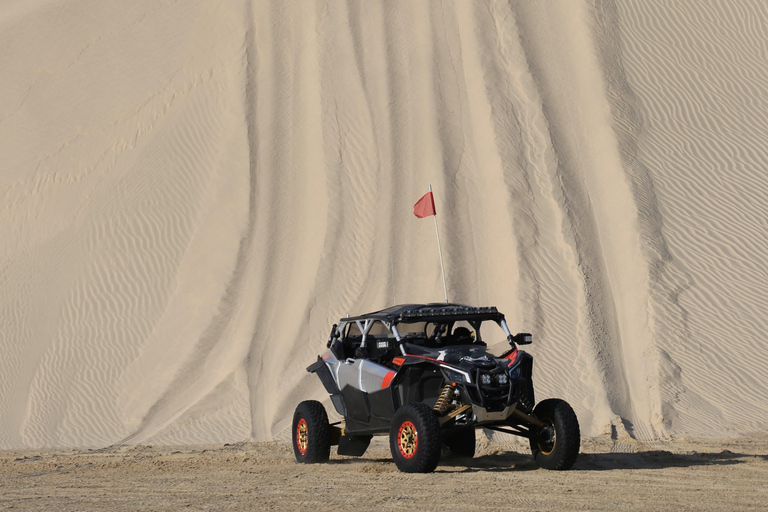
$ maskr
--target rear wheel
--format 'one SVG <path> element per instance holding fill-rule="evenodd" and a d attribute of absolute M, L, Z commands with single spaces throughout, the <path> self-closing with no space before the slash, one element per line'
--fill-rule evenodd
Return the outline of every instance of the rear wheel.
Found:
<path fill-rule="evenodd" d="M 408 403 L 399 408 L 394 416 L 390 430 L 390 446 L 393 458 L 399 470 L 408 473 L 426 473 L 434 471 L 439 461 L 441 448 L 440 431 L 439 423 L 432 409 L 424 403 Z"/>
<path fill-rule="evenodd" d="M 470 458 L 474 457 L 476 446 L 475 428 L 466 428 L 446 438 L 444 442 L 453 456 L 466 457 Z"/>
<path fill-rule="evenodd" d="M 548 399 L 537 404 L 532 415 L 545 423 L 544 427 L 537 428 L 530 439 L 530 445 L 533 456 L 538 465 L 543 468 L 553 470 L 565 470 L 571 468 L 575 462 L 579 452 L 580 444 L 580 431 L 577 417 L 568 403 L 558 399 Z"/>
<path fill-rule="evenodd" d="M 330 452 L 330 428 L 327 414 L 322 404 L 316 401 L 303 401 L 297 407 L 294 414 L 292 426 L 292 436 L 294 452 L 297 462 L 302 463 L 315 463 L 328 461 Z"/>

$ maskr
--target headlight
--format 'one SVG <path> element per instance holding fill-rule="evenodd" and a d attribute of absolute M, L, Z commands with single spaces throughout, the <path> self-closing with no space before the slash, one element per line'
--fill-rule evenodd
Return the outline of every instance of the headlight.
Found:
<path fill-rule="evenodd" d="M 503 374 L 498 375 L 497 379 L 499 384 L 501 385 L 505 385 L 508 383 L 508 379 L 506 375 L 502 373 Z"/>
<path fill-rule="evenodd" d="M 486 385 L 490 385 L 491 383 L 491 376 L 488 374 L 482 374 L 480 377 L 481 384 Z"/>
<path fill-rule="evenodd" d="M 467 373 L 460 371 L 454 370 L 445 366 L 442 366 L 443 373 L 447 381 L 451 382 L 462 383 L 466 384 L 471 383 L 471 379 Z"/>

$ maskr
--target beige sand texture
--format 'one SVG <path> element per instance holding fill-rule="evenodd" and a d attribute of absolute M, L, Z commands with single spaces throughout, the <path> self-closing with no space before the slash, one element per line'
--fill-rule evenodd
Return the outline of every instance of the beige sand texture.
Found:
<path fill-rule="evenodd" d="M 632 450 L 632 443 L 683 436 L 738 437 L 768 428 L 765 334 L 768 330 L 768 171 L 768 4 L 760 0 L 677 2 L 643 0 L 481 1 L 192 0 L 188 1 L 7 0 L 0 9 L 0 320 L 0 449 L 234 442 L 282 438 L 299 400 L 328 398 L 316 378 L 303 371 L 324 348 L 330 325 L 339 317 L 408 302 L 441 301 L 443 293 L 432 219 L 415 219 L 411 205 L 433 185 L 451 301 L 500 307 L 513 329 L 533 332 L 537 398 L 561 397 L 573 404 L 586 437 L 610 433 L 619 449 Z"/>
<path fill-rule="evenodd" d="M 310 510 L 319 512 L 369 510 L 399 512 L 405 510 L 445 512 L 558 510 L 621 511 L 764 511 L 768 493 L 764 485 L 768 467 L 768 439 L 765 435 L 733 440 L 676 440 L 672 449 L 642 449 L 635 453 L 612 453 L 610 438 L 585 442 L 575 468 L 566 472 L 539 471 L 530 454 L 504 450 L 492 444 L 481 446 L 473 459 L 443 458 L 434 474 L 409 474 L 399 472 L 392 461 L 386 438 L 374 438 L 364 458 L 332 456 L 330 464 L 296 464 L 290 444 L 269 442 L 208 446 L 125 446 L 93 450 L 0 451 L 0 509 L 73 511 L 96 510 L 123 511 L 150 510 L 154 511 L 199 510 L 273 511 Z"/>

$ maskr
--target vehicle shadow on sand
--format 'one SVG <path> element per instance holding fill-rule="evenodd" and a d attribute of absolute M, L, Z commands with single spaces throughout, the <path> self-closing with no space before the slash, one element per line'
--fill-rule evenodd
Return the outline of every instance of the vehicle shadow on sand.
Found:
<path fill-rule="evenodd" d="M 742 464 L 747 463 L 750 458 L 758 458 L 768 461 L 768 455 L 761 455 L 734 453 L 727 450 L 719 452 L 699 452 L 684 454 L 677 454 L 664 450 L 657 450 L 632 453 L 581 453 L 571 471 L 600 471 L 656 469 L 712 465 L 723 466 Z M 443 456 L 436 471 L 451 473 L 495 472 L 509 472 L 530 471 L 540 469 L 530 454 L 511 452 L 478 455 L 474 458 Z M 391 458 L 377 458 L 350 458 L 331 460 L 330 464 L 375 464 L 387 467 L 391 464 L 394 471 L 394 463 Z"/>
<path fill-rule="evenodd" d="M 731 452 L 727 450 L 714 453 L 701 452 L 686 454 L 677 454 L 663 450 L 629 453 L 581 453 L 572 469 L 579 471 L 593 471 L 659 469 L 677 467 L 688 467 L 710 465 L 726 466 L 746 463 L 748 458 L 758 457 L 768 461 L 767 455 L 750 455 Z M 441 461 L 439 470 L 464 472 L 485 471 L 491 472 L 512 471 L 526 471 L 539 469 L 531 455 L 513 452 L 482 455 L 472 459 L 460 458 Z"/>
<path fill-rule="evenodd" d="M 581 454 L 573 469 L 591 471 L 634 469 L 658 469 L 678 467 L 689 467 L 710 465 L 727 466 L 748 463 L 747 459 L 757 457 L 768 460 L 768 456 L 736 453 L 726 450 L 718 452 L 699 452 L 680 454 L 664 450 L 655 450 L 632 453 L 597 453 Z"/>
<path fill-rule="evenodd" d="M 437 471 L 454 473 L 488 471 L 495 472 L 518 471 L 526 471 L 538 469 L 538 467 L 530 455 L 526 455 L 513 452 L 477 456 L 473 458 L 450 456 L 442 456 Z M 391 470 L 396 470 L 392 458 L 378 458 L 350 458 L 330 460 L 329 464 L 377 464 L 387 466 L 391 465 Z"/>

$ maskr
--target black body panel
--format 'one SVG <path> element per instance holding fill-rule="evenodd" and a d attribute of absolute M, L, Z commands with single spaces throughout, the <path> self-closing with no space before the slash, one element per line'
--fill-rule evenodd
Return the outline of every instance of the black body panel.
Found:
<path fill-rule="evenodd" d="M 326 390 L 331 395 L 341 393 L 330 371 L 320 356 L 318 356 L 317 361 L 311 365 L 307 367 L 307 371 L 311 373 L 316 373 L 320 379 Z"/>
<path fill-rule="evenodd" d="M 383 423 L 388 425 L 393 417 L 395 412 L 395 408 L 393 402 L 392 390 L 389 388 L 383 388 L 385 389 L 368 394 L 369 404 L 370 402 L 372 416 L 382 421 Z"/>
<path fill-rule="evenodd" d="M 348 421 L 353 420 L 366 424 L 371 420 L 371 411 L 368 398 L 368 394 L 351 386 L 347 385 L 340 391 L 345 401 L 347 412 L 346 416 Z"/>
<path fill-rule="evenodd" d="M 369 394 L 346 385 L 342 391 L 347 407 L 348 413 L 345 418 L 346 422 L 346 431 L 358 433 L 379 432 L 388 431 L 394 412 L 391 389 L 387 388 Z"/>
<path fill-rule="evenodd" d="M 430 363 L 422 364 L 408 366 L 402 369 L 397 379 L 395 387 L 400 404 L 404 404 L 414 402 L 423 402 L 430 406 L 434 405 L 440 393 L 444 380 L 442 374 L 437 366 Z"/>
<path fill-rule="evenodd" d="M 315 373 L 320 379 L 326 390 L 330 394 L 332 402 L 337 412 L 342 416 L 346 416 L 347 412 L 345 401 L 330 371 L 322 358 L 318 356 L 318 360 L 307 368 L 307 371 L 311 373 Z"/>
<path fill-rule="evenodd" d="M 361 456 L 364 454 L 368 447 L 372 438 L 372 435 L 354 436 L 345 435 L 340 437 L 337 452 L 339 455 L 354 456 Z"/>

